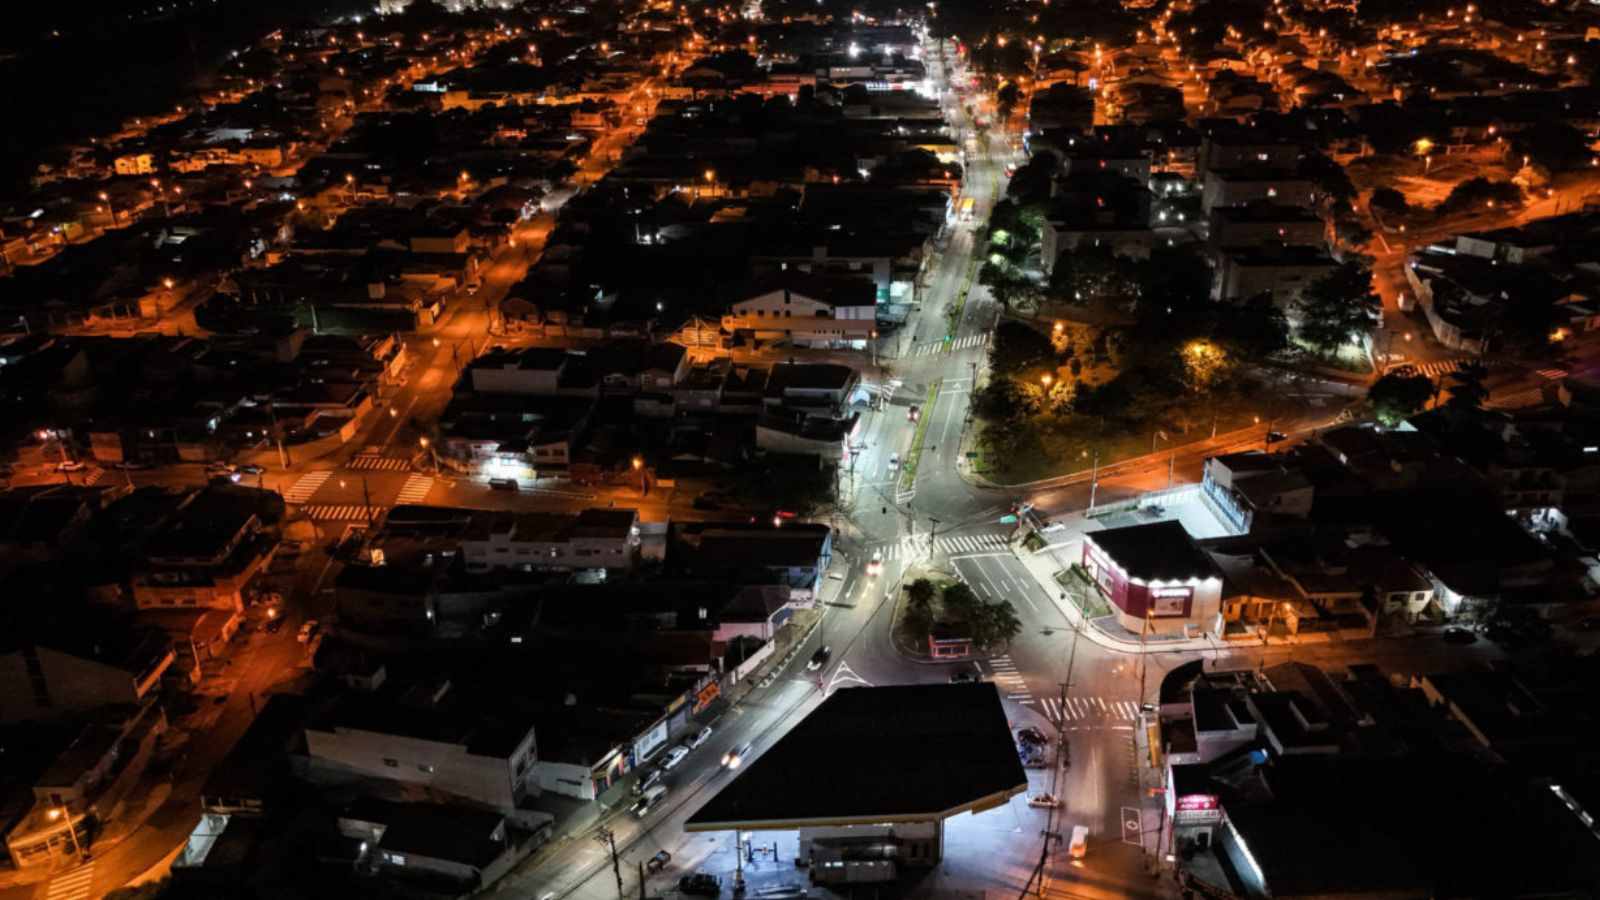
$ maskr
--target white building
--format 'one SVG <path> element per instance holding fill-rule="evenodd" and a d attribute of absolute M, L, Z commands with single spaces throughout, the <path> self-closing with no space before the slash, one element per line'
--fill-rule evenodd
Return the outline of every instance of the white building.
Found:
<path fill-rule="evenodd" d="M 575 516 L 555 513 L 507 512 L 476 517 L 462 544 L 462 553 L 468 570 L 479 572 L 500 569 L 540 570 L 631 569 L 637 559 L 640 537 L 637 510 L 628 509 L 589 509 Z"/>

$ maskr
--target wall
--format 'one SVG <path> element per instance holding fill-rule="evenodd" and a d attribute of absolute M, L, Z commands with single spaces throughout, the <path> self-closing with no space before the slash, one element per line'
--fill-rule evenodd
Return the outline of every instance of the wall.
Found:
<path fill-rule="evenodd" d="M 596 796 L 591 772 L 589 766 L 546 760 L 540 760 L 533 765 L 532 778 L 541 792 L 551 792 L 585 801 L 594 800 Z"/>
<path fill-rule="evenodd" d="M 499 808 L 513 807 L 521 793 L 519 779 L 514 775 L 516 760 L 525 760 L 524 780 L 533 766 L 533 735 L 531 730 L 519 749 L 506 759 L 469 754 L 464 746 L 337 727 L 331 732 L 308 727 L 305 733 L 312 764 L 331 763 L 335 771 L 341 768 L 368 777 L 398 782 L 422 785 Z"/>
<path fill-rule="evenodd" d="M 42 706 L 28 662 L 21 650 L 0 656 L 0 721 L 15 721 L 53 717 L 81 712 L 110 704 L 135 704 L 151 689 L 159 683 L 160 676 L 173 661 L 172 652 L 168 652 L 161 663 L 146 677 L 142 686 L 136 683 L 133 673 L 95 661 L 81 658 L 39 646 L 36 651 L 38 670 L 49 704 Z"/>

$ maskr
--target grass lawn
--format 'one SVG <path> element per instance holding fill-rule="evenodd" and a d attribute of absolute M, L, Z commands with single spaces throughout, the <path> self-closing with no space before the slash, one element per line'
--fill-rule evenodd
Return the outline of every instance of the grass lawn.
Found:
<path fill-rule="evenodd" d="M 932 417 L 932 412 L 940 390 L 941 381 L 934 381 L 929 385 L 911 447 L 902 463 L 898 489 L 902 491 L 909 491 L 914 485 L 924 439 Z"/>
<path fill-rule="evenodd" d="M 1096 618 L 1113 614 L 1113 610 L 1079 567 L 1075 567 L 1057 572 L 1055 578 L 1067 595 L 1087 618 Z"/>

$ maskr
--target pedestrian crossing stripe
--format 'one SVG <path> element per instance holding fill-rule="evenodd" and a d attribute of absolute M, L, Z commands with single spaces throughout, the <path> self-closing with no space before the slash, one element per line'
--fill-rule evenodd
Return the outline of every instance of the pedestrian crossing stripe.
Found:
<path fill-rule="evenodd" d="M 96 484 L 105 473 L 105 469 L 95 468 L 86 473 L 83 480 L 83 485 L 90 486 Z"/>
<path fill-rule="evenodd" d="M 45 900 L 86 900 L 93 895 L 93 870 L 95 863 L 91 862 L 50 880 Z"/>
<path fill-rule="evenodd" d="M 387 507 L 375 505 L 369 508 L 359 504 L 349 505 L 317 504 L 304 507 L 305 514 L 310 518 L 316 520 L 358 520 L 377 519 L 386 511 Z"/>
<path fill-rule="evenodd" d="M 1432 378 L 1437 378 L 1455 371 L 1471 360 L 1457 358 L 1459 359 L 1442 360 L 1411 364 L 1400 363 L 1390 367 L 1390 371 L 1408 367 L 1418 374 Z"/>
<path fill-rule="evenodd" d="M 409 458 L 403 458 L 363 455 L 352 458 L 346 465 L 347 469 L 358 470 L 403 471 L 411 469 L 411 462 Z"/>
<path fill-rule="evenodd" d="M 396 502 L 402 504 L 420 503 L 425 500 L 433 485 L 434 479 L 429 476 L 418 474 L 412 474 L 401 489 Z"/>
<path fill-rule="evenodd" d="M 283 495 L 286 502 L 294 504 L 302 504 L 311 498 L 332 475 L 332 471 L 318 471 L 302 475 Z"/>
<path fill-rule="evenodd" d="M 1139 708 L 1137 702 L 1122 700 L 1107 701 L 1103 698 L 1067 697 L 1064 705 L 1060 698 L 1048 697 L 1040 701 L 1046 718 L 1053 722 L 1092 720 L 1133 721 L 1139 718 Z"/>
<path fill-rule="evenodd" d="M 947 554 L 997 552 L 1008 550 L 1008 536 L 1004 534 L 979 534 L 975 535 L 960 535 L 936 538 L 935 542 L 938 550 Z M 910 535 L 882 548 L 884 561 L 915 558 L 928 555 L 928 539 L 926 535 Z"/>
<path fill-rule="evenodd" d="M 989 335 L 985 334 L 971 335 L 954 339 L 948 344 L 950 351 L 963 350 L 983 346 L 988 343 Z M 940 341 L 938 342 L 914 346 L 909 355 L 921 357 L 941 354 L 946 348 L 946 342 Z"/>
<path fill-rule="evenodd" d="M 1548 380 L 1559 380 L 1564 378 L 1568 375 L 1568 371 L 1558 368 L 1537 369 L 1537 374 Z"/>

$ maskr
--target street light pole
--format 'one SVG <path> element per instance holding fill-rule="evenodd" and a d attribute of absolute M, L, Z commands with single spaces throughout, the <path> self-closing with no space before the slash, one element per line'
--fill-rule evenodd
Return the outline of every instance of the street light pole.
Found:
<path fill-rule="evenodd" d="M 616 846 L 614 833 L 610 828 L 602 827 L 597 830 L 594 836 L 601 844 L 608 847 L 610 853 L 612 866 L 614 872 L 619 898 L 623 896 L 623 883 L 620 871 L 620 866 Z"/>
<path fill-rule="evenodd" d="M 1097 449 L 1093 451 L 1091 479 L 1091 491 L 1090 493 L 1087 514 L 1092 514 L 1094 509 L 1098 483 L 1098 465 L 1099 453 Z"/>

